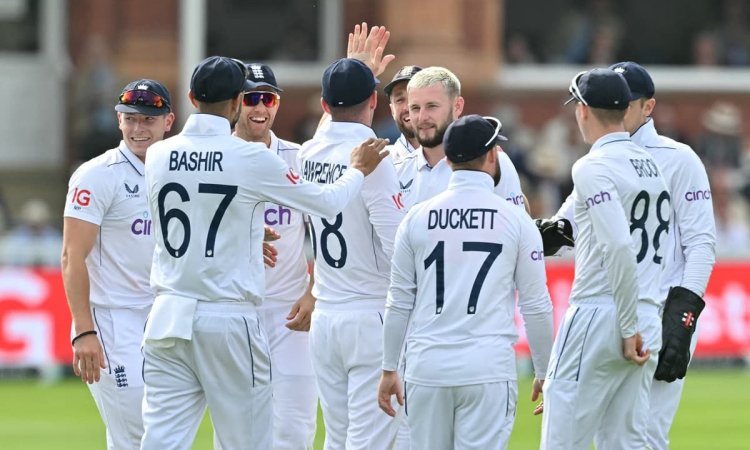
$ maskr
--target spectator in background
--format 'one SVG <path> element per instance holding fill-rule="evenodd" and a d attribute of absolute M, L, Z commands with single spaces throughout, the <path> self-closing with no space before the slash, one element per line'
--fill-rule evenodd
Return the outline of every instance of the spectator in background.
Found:
<path fill-rule="evenodd" d="M 721 52 L 721 64 L 729 66 L 747 66 L 750 61 L 750 33 L 748 30 L 748 17 L 745 0 L 725 0 L 723 3 L 723 19 L 718 29 L 719 45 Z"/>
<path fill-rule="evenodd" d="M 746 205 L 738 199 L 731 182 L 732 176 L 724 167 L 709 172 L 712 198 L 713 202 L 716 228 L 716 251 L 718 256 L 745 256 L 750 245 L 750 229 L 747 225 L 749 216 Z"/>
<path fill-rule="evenodd" d="M 527 36 L 520 33 L 516 33 L 508 37 L 506 45 L 506 50 L 504 54 L 506 62 L 512 64 L 534 64 L 539 62 L 539 59 L 534 52 Z"/>
<path fill-rule="evenodd" d="M 654 110 L 653 117 L 656 127 L 662 136 L 665 136 L 680 142 L 686 142 L 687 138 L 679 127 L 679 118 L 677 108 L 671 104 L 665 103 L 660 103 L 659 108 Z"/>
<path fill-rule="evenodd" d="M 62 244 L 62 236 L 60 231 L 51 224 L 51 216 L 49 206 L 44 201 L 37 199 L 30 199 L 22 207 L 19 225 L 12 229 L 0 242 L 0 263 L 9 265 L 32 266 L 58 266 Z"/>
<path fill-rule="evenodd" d="M 561 20 L 557 33 L 552 33 L 552 40 L 547 47 L 553 49 L 552 61 L 574 64 L 608 65 L 617 61 L 623 34 L 623 24 L 619 14 L 611 0 L 584 0 L 578 8 L 570 10 Z"/>
<path fill-rule="evenodd" d="M 733 172 L 740 167 L 740 157 L 742 153 L 742 122 L 741 111 L 735 105 L 722 101 L 717 101 L 703 114 L 702 123 L 705 129 L 698 139 L 698 144 L 695 149 L 709 171 L 716 169 L 729 169 Z"/>
<path fill-rule="evenodd" d="M 719 51 L 717 38 L 712 32 L 706 31 L 702 31 L 695 35 L 692 46 L 692 63 L 697 66 L 704 67 L 711 67 L 719 65 Z"/>

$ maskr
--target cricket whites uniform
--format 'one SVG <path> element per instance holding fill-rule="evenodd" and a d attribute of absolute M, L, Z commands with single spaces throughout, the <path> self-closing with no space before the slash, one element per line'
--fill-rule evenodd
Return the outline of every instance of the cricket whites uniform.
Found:
<path fill-rule="evenodd" d="M 648 396 L 661 344 L 661 325 L 659 307 L 663 299 L 662 278 L 664 262 L 672 253 L 669 220 L 671 216 L 670 195 L 660 170 L 649 153 L 634 144 L 626 131 L 604 135 L 594 143 L 589 153 L 573 166 L 573 193 L 574 219 L 578 229 L 575 261 L 576 271 L 568 310 L 558 332 L 544 384 L 544 410 L 541 448 L 553 450 L 588 449 L 598 429 L 611 429 L 606 448 L 643 449 L 646 444 L 641 418 L 648 411 Z M 652 353 L 643 367 L 625 360 L 622 353 L 622 339 L 633 335 L 640 331 L 646 348 Z"/>
<path fill-rule="evenodd" d="M 286 328 L 287 317 L 292 307 L 306 292 L 309 282 L 308 268 L 304 249 L 306 229 L 305 216 L 297 210 L 272 202 L 266 202 L 264 217 L 265 224 L 278 231 L 281 237 L 272 243 L 278 251 L 278 258 L 275 267 L 265 267 L 266 293 L 259 311 L 269 343 L 273 373 L 274 450 L 293 450 L 312 448 L 315 433 L 317 414 L 317 391 L 309 349 L 309 332 L 292 331 Z M 271 144 L 269 149 L 285 161 L 290 168 L 299 174 L 298 161 L 299 145 L 279 138 L 271 131 Z"/>
<path fill-rule="evenodd" d="M 404 159 L 395 161 L 396 170 L 398 175 L 401 195 L 401 201 L 405 206 L 407 211 L 416 203 L 432 198 L 447 188 L 451 175 L 451 169 L 445 157 L 440 160 L 434 167 L 429 166 L 421 147 L 412 152 Z M 525 207 L 518 174 L 511 160 L 505 152 L 498 151 L 501 178 L 499 184 L 493 189 L 498 195 L 522 209 Z"/>
<path fill-rule="evenodd" d="M 382 320 L 389 281 L 391 258 L 396 230 L 404 214 L 398 195 L 398 181 L 393 164 L 385 163 L 379 165 L 364 181 L 360 195 L 339 214 L 311 218 L 316 256 L 313 294 L 317 300 L 311 323 L 310 339 L 313 367 L 317 380 L 326 431 L 325 450 L 390 449 L 394 443 L 400 420 L 390 418 L 379 410 L 376 397 L 382 359 Z M 321 126 L 312 139 L 304 144 L 299 154 L 302 177 L 311 183 L 332 184 L 346 170 L 352 150 L 368 138 L 376 138 L 370 127 L 358 123 L 330 121 Z"/>
<path fill-rule="evenodd" d="M 90 303 L 96 330 L 104 351 L 107 367 L 101 370 L 101 381 L 88 385 L 106 427 L 108 449 L 138 449 L 143 431 L 141 412 L 143 388 L 141 345 L 145 323 L 153 302 L 153 295 L 149 285 L 149 275 L 154 246 L 152 219 L 149 211 L 146 193 L 143 162 L 121 141 L 119 147 L 112 149 L 80 166 L 71 177 L 63 216 L 90 222 L 100 227 L 94 246 L 86 259 L 90 288 Z"/>
<path fill-rule="evenodd" d="M 149 204 L 154 220 L 156 244 L 150 282 L 156 295 L 144 338 L 144 364 L 145 393 L 143 450 L 186 449 L 190 446 L 207 405 L 210 410 L 218 439 L 223 449 L 255 448 L 264 450 L 272 448 L 271 361 L 266 336 L 261 327 L 256 308 L 265 296 L 265 281 L 262 248 L 266 202 L 281 204 L 304 212 L 330 216 L 341 210 L 358 193 L 364 175 L 358 170 L 345 171 L 335 186 L 322 187 L 304 181 L 278 157 L 261 144 L 247 142 L 231 135 L 229 121 L 222 117 L 206 114 L 192 114 L 180 134 L 152 145 L 146 161 Z"/>
<path fill-rule="evenodd" d="M 401 134 L 394 144 L 386 146 L 386 149 L 389 150 L 391 158 L 395 163 L 405 158 L 411 154 L 416 150 L 409 142 L 403 134 Z"/>
<path fill-rule="evenodd" d="M 715 260 L 715 226 L 709 181 L 704 167 L 699 158 L 690 147 L 663 136 L 658 135 L 651 118 L 632 135 L 632 140 L 649 152 L 660 168 L 671 193 L 672 223 L 670 238 L 674 243 L 674 252 L 665 258 L 666 266 L 662 284 L 662 300 L 666 299 L 668 290 L 671 286 L 681 286 L 703 297 Z M 685 379 L 678 379 L 672 382 L 653 380 L 650 398 L 650 411 L 647 417 L 648 445 L 655 450 L 667 450 L 669 445 L 668 433 L 677 410 Z M 692 335 L 691 354 L 696 346 L 698 331 Z"/>
<path fill-rule="evenodd" d="M 552 309 L 546 285 L 541 238 L 529 216 L 493 193 L 493 179 L 484 172 L 461 170 L 453 173 L 447 191 L 414 207 L 399 228 L 396 240 L 383 335 L 384 347 L 383 370 L 397 370 L 404 338 L 406 342 L 405 368 L 406 408 L 413 450 L 472 449 L 497 449 L 506 447 L 515 418 L 517 391 L 514 344 L 516 340 L 514 283 L 519 287 L 519 303 L 528 334 L 536 376 L 544 378 L 553 338 Z"/>

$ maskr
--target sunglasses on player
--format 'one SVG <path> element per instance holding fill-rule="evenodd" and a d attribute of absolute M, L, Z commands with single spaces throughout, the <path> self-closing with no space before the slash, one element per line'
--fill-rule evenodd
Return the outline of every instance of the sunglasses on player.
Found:
<path fill-rule="evenodd" d="M 161 96 L 152 92 L 144 90 L 130 90 L 121 94 L 119 98 L 119 103 L 125 105 L 138 105 L 149 106 L 159 108 L 169 108 L 168 102 Z"/>
<path fill-rule="evenodd" d="M 263 91 L 249 91 L 251 92 L 244 92 L 243 103 L 246 106 L 255 106 L 262 102 L 264 106 L 270 108 L 275 106 L 279 102 L 280 98 L 279 94 L 273 92 Z"/>

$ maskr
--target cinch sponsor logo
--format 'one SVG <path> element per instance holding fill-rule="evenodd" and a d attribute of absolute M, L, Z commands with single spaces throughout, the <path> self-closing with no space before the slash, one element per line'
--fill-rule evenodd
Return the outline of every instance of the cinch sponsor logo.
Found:
<path fill-rule="evenodd" d="M 543 251 L 539 250 L 535 250 L 531 252 L 531 259 L 534 261 L 539 261 L 543 260 L 544 256 Z"/>
<path fill-rule="evenodd" d="M 149 219 L 149 211 L 144 211 L 141 218 L 135 219 L 131 225 L 131 232 L 135 235 L 151 235 L 152 229 L 152 220 Z"/>
<path fill-rule="evenodd" d="M 602 203 L 606 201 L 612 201 L 611 196 L 607 191 L 603 191 L 593 196 L 586 199 L 586 210 L 594 206 Z"/>
<path fill-rule="evenodd" d="M 517 206 L 524 205 L 524 199 L 523 195 L 515 195 L 512 193 L 509 195 L 511 196 L 506 198 L 506 201 L 510 202 Z"/>
<path fill-rule="evenodd" d="M 291 223 L 292 215 L 292 210 L 283 206 L 279 205 L 273 205 L 265 210 L 264 216 L 264 220 L 266 225 L 288 225 Z"/>
<path fill-rule="evenodd" d="M 91 191 L 84 189 L 80 189 L 76 187 L 73 193 L 71 202 L 76 204 L 80 206 L 74 208 L 79 210 L 79 207 L 86 207 L 90 204 L 91 196 Z"/>
<path fill-rule="evenodd" d="M 705 200 L 711 200 L 711 190 L 697 190 L 695 191 L 690 191 L 685 194 L 685 199 L 690 202 L 694 201 Z"/>

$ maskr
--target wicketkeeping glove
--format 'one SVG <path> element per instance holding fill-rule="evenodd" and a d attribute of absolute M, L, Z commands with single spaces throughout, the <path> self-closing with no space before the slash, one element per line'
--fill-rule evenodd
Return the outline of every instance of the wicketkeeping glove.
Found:
<path fill-rule="evenodd" d="M 567 219 L 562 218 L 557 220 L 547 219 L 536 219 L 535 223 L 540 232 L 542 238 L 544 255 L 551 256 L 557 253 L 562 246 L 574 247 L 573 230 L 571 224 Z"/>
<path fill-rule="evenodd" d="M 690 358 L 690 347 L 692 336 L 696 327 L 697 320 L 705 305 L 703 299 L 691 291 L 682 287 L 677 286 L 670 289 L 666 301 L 662 318 L 662 345 L 654 378 L 661 381 L 672 382 L 685 376 Z"/>

